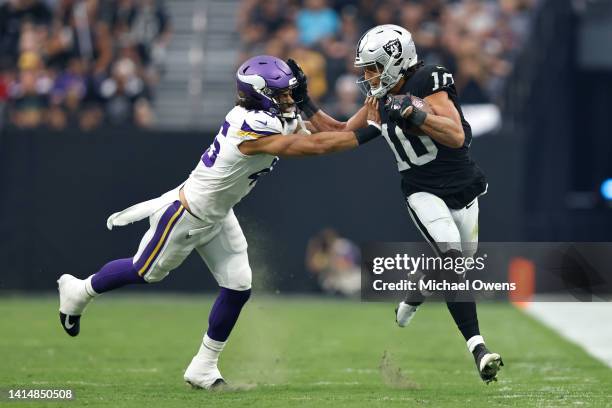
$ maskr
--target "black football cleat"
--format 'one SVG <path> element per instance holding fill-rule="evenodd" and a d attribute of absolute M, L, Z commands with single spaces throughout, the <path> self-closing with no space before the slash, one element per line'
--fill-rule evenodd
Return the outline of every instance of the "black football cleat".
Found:
<path fill-rule="evenodd" d="M 228 385 L 227 384 L 223 378 L 217 378 L 209 388 L 209 390 L 223 389 L 224 388 Z"/>
<path fill-rule="evenodd" d="M 478 371 L 482 380 L 487 384 L 493 381 L 497 381 L 497 373 L 504 364 L 500 355 L 496 353 L 491 353 L 484 344 L 479 344 L 474 348 L 473 354 Z"/>
<path fill-rule="evenodd" d="M 204 385 L 197 383 L 194 381 L 189 380 L 185 379 L 186 383 L 194 389 L 203 389 L 211 391 L 216 390 L 221 390 L 227 387 L 227 384 L 223 378 L 217 378 L 209 385 Z"/>
<path fill-rule="evenodd" d="M 65 314 L 61 312 L 59 314 L 60 318 L 60 322 L 63 328 L 67 334 L 73 337 L 77 336 L 80 331 L 80 320 L 81 316 L 73 316 Z"/>

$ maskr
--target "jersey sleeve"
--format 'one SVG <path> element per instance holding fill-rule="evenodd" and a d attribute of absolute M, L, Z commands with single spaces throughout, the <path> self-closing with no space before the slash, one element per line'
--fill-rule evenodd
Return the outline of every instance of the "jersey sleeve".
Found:
<path fill-rule="evenodd" d="M 236 135 L 241 141 L 254 140 L 267 136 L 283 133 L 283 127 L 280 119 L 265 112 L 261 111 L 248 111 L 244 117 L 239 129 L 237 130 Z"/>
<path fill-rule="evenodd" d="M 445 67 L 438 65 L 428 65 L 422 68 L 422 72 L 419 79 L 418 94 L 417 96 L 423 98 L 441 91 L 445 91 L 450 94 L 456 95 L 456 91 L 454 83 L 454 77 Z"/>

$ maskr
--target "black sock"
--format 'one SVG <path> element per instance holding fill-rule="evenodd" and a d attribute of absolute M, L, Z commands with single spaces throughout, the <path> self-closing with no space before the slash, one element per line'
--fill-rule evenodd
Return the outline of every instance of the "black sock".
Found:
<path fill-rule="evenodd" d="M 480 334 L 478 322 L 475 302 L 447 302 L 448 309 L 466 341 L 472 337 Z"/>
<path fill-rule="evenodd" d="M 456 291 L 449 290 L 444 292 L 444 296 L 447 304 L 448 309 L 459 329 L 467 342 L 471 338 L 480 334 L 477 317 L 476 305 L 473 296 L 469 291 L 465 293 Z M 465 274 L 458 274 L 453 271 L 445 271 L 442 276 L 445 276 L 447 282 L 460 284 L 465 282 Z M 461 252 L 457 250 L 450 250 L 445 253 L 445 257 L 457 258 L 461 257 Z"/>

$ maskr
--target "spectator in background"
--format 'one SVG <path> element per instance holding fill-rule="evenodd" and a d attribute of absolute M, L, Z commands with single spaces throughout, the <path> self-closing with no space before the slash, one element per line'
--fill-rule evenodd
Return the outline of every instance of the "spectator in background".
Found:
<path fill-rule="evenodd" d="M 11 0 L 0 5 L 0 66 L 4 67 L 1 84 L 8 90 L 8 107 L 10 123 L 21 128 L 45 126 L 58 130 L 75 125 L 87 131 L 103 124 L 120 126 L 131 125 L 149 127 L 155 122 L 151 104 L 153 87 L 159 80 L 166 49 L 171 35 L 170 20 L 162 0 L 53 0 L 53 14 L 41 0 Z"/>
<path fill-rule="evenodd" d="M 390 23 L 405 26 L 412 34 L 421 57 L 427 64 L 441 64 L 456 74 L 455 78 L 463 103 L 484 103 L 498 98 L 502 92 L 504 80 L 512 70 L 512 62 L 524 41 L 528 26 L 529 14 L 536 0 L 416 0 L 412 1 L 394 0 L 273 0 L 243 0 L 238 24 L 242 45 L 241 60 L 263 51 L 285 58 L 291 53 L 300 64 L 310 65 L 308 75 L 316 77 L 317 98 L 332 106 L 338 94 L 333 84 L 345 74 L 357 74 L 353 66 L 354 48 L 361 34 L 373 25 Z M 296 40 L 288 27 L 297 27 L 299 35 Z M 321 64 L 325 64 L 324 81 L 320 77 Z"/>
<path fill-rule="evenodd" d="M 34 0 L 10 0 L 0 5 L 0 58 L 6 62 L 13 63 L 18 60 L 19 52 L 19 47 L 22 25 L 27 22 L 33 26 L 33 30 L 39 31 L 40 36 L 44 36 L 51 22 L 52 15 L 50 10 L 42 1 Z"/>
<path fill-rule="evenodd" d="M 254 8 L 250 16 L 250 24 L 262 27 L 264 36 L 268 36 L 273 34 L 288 22 L 285 10 L 282 8 L 286 6 L 282 0 L 269 0 L 262 3 L 257 7 Z"/>
<path fill-rule="evenodd" d="M 6 107 L 8 102 L 9 94 L 9 86 L 11 82 L 11 77 L 10 70 L 0 62 L 0 128 L 1 130 L 4 126 Z"/>
<path fill-rule="evenodd" d="M 144 68 L 144 77 L 150 87 L 156 85 L 165 66 L 166 50 L 171 38 L 170 18 L 163 4 L 155 0 L 118 0 L 111 18 L 111 24 L 114 37 L 118 39 L 118 47 L 123 48 L 134 47 L 137 51 L 139 60 Z"/>
<path fill-rule="evenodd" d="M 321 43 L 321 48 L 326 58 L 326 79 L 327 83 L 332 84 L 338 78 L 346 73 L 354 70 L 352 62 L 354 54 L 354 48 L 358 41 L 361 34 L 357 18 L 357 13 L 354 7 L 347 7 L 342 12 L 340 29 L 336 35 L 322 40 Z"/>
<path fill-rule="evenodd" d="M 11 121 L 17 128 L 28 129 L 35 128 L 44 125 L 46 122 L 49 104 L 49 96 L 52 86 L 52 81 L 43 69 L 40 57 L 35 52 L 26 52 L 21 55 L 18 65 L 19 69 L 18 79 L 10 91 L 11 100 L 9 116 Z"/>
<path fill-rule="evenodd" d="M 152 109 L 150 105 L 150 95 L 145 82 L 137 74 L 137 67 L 134 61 L 128 57 L 123 57 L 115 62 L 112 69 L 112 75 L 103 81 L 100 85 L 99 93 L 105 101 L 105 111 L 108 122 L 112 125 L 125 125 L 134 124 L 140 127 L 149 127 L 153 125 L 154 119 Z"/>
<path fill-rule="evenodd" d="M 355 112 L 359 110 L 362 105 L 360 100 L 362 97 L 356 83 L 358 78 L 356 76 L 349 74 L 344 74 L 337 79 L 335 85 L 335 94 L 333 98 L 331 98 L 333 102 L 326 110 L 333 117 L 340 121 L 347 121 Z"/>
<path fill-rule="evenodd" d="M 301 44 L 299 38 L 299 33 L 294 25 L 288 24 L 280 29 L 278 33 L 279 38 L 284 42 L 284 48 L 287 50 L 286 57 L 291 58 L 297 61 L 308 76 L 310 97 L 315 100 L 319 100 L 327 93 L 326 62 L 325 58 L 317 49 L 308 48 Z"/>
<path fill-rule="evenodd" d="M 339 236 L 335 230 L 329 228 L 322 231 L 310 239 L 307 247 L 306 262 L 307 269 L 316 276 L 321 288 L 326 292 L 332 294 L 340 294 L 344 296 L 355 296 L 359 294 L 361 287 L 360 262 L 360 252 L 358 247 L 354 243 L 347 239 Z"/>
<path fill-rule="evenodd" d="M 300 37 L 301 43 L 306 46 L 312 46 L 320 40 L 333 35 L 338 31 L 340 24 L 339 17 L 335 10 L 329 8 L 326 0 L 306 0 L 304 4 L 304 8 L 297 12 L 296 22 Z"/>
<path fill-rule="evenodd" d="M 58 73 L 51 94 L 51 103 L 49 115 L 49 124 L 53 129 L 60 130 L 68 126 L 77 127 L 84 129 L 90 129 L 90 126 L 85 126 L 81 123 L 83 103 L 87 95 L 88 87 L 84 64 L 80 58 L 72 58 L 68 63 L 67 69 Z"/>

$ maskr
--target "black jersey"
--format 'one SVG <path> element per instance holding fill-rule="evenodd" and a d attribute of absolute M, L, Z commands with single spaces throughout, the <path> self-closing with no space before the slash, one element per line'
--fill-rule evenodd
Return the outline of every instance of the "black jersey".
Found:
<path fill-rule="evenodd" d="M 425 191 L 436 195 L 443 199 L 449 207 L 455 209 L 462 208 L 487 190 L 486 176 L 469 156 L 469 147 L 472 138 L 471 127 L 464 117 L 458 102 L 452 74 L 443 67 L 436 65 L 424 65 L 410 75 L 398 93 L 400 95 L 409 93 L 420 98 L 424 98 L 437 92 L 446 91 L 460 115 L 465 136 L 464 145 L 459 148 L 451 148 L 441 144 L 424 134 L 413 134 L 407 131 L 409 127 L 403 119 L 400 124 L 390 120 L 383 103 L 379 104 L 384 136 L 396 158 L 402 178 L 402 188 L 406 196 L 416 192 Z"/>

